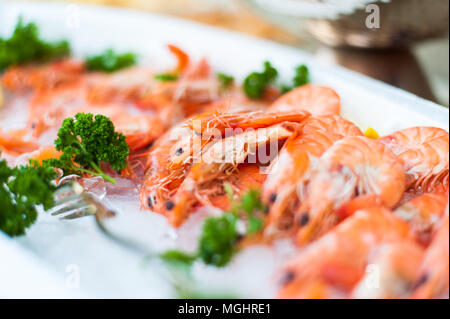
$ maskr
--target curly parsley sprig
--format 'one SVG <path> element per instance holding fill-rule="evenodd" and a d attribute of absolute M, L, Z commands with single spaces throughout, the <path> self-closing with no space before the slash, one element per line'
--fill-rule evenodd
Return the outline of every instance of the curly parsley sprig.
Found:
<path fill-rule="evenodd" d="M 187 253 L 176 250 L 171 250 L 159 255 L 163 260 L 171 264 L 189 266 L 196 260 L 200 259 L 206 264 L 214 265 L 218 267 L 226 266 L 231 260 L 238 250 L 237 244 L 242 236 L 254 234 L 260 231 L 264 225 L 263 220 L 256 214 L 266 211 L 265 205 L 261 202 L 259 191 L 255 190 L 251 190 L 241 196 L 240 201 L 236 201 L 230 185 L 225 184 L 225 189 L 228 195 L 231 205 L 230 210 L 218 217 L 210 217 L 205 219 L 199 241 L 198 250 L 194 253 Z M 238 228 L 238 224 L 246 220 L 247 227 L 244 235 Z"/>
<path fill-rule="evenodd" d="M 137 55 L 133 53 L 128 52 L 121 54 L 116 53 L 113 49 L 109 48 L 99 55 L 95 55 L 88 57 L 85 61 L 86 69 L 92 71 L 99 71 L 109 73 L 115 72 L 122 69 L 130 67 L 136 65 L 137 61 Z"/>
<path fill-rule="evenodd" d="M 275 81 L 278 76 L 278 72 L 272 65 L 268 60 L 264 64 L 264 68 L 263 72 L 253 72 L 246 77 L 243 84 L 243 89 L 245 93 L 249 98 L 253 99 L 257 99 L 261 98 L 265 91 L 267 87 Z"/>
<path fill-rule="evenodd" d="M 48 42 L 40 38 L 38 27 L 33 23 L 24 24 L 22 18 L 19 18 L 12 36 L 8 39 L 4 39 L 0 38 L 0 72 L 13 65 L 19 65 L 31 62 L 46 62 L 64 57 L 69 55 L 71 50 L 70 47 L 69 42 L 65 40 L 54 42 Z"/>
<path fill-rule="evenodd" d="M 58 132 L 58 137 L 55 141 L 56 150 L 64 152 L 59 159 L 52 159 L 45 161 L 50 165 L 63 170 L 64 176 L 74 174 L 80 175 L 83 173 L 100 176 L 106 180 L 114 184 L 115 179 L 103 172 L 100 166 L 101 162 L 109 163 L 113 169 L 119 171 L 127 166 L 126 160 L 129 154 L 129 147 L 123 134 L 115 132 L 114 125 L 108 117 L 101 115 L 94 115 L 90 113 L 77 113 L 74 118 L 66 118 Z"/>
<path fill-rule="evenodd" d="M 290 85 L 282 85 L 281 88 L 282 94 L 286 93 L 294 89 L 295 88 L 308 84 L 310 81 L 309 70 L 307 66 L 305 65 L 301 65 L 295 68 L 295 75 L 292 80 L 292 84 Z"/>
<path fill-rule="evenodd" d="M 261 98 L 266 90 L 270 85 L 274 84 L 278 76 L 278 71 L 274 68 L 270 62 L 266 61 L 264 64 L 264 72 L 253 72 L 245 78 L 243 85 L 243 89 L 245 93 L 249 98 L 253 99 L 257 99 Z M 309 83 L 309 68 L 305 65 L 300 65 L 295 68 L 295 74 L 292 80 L 292 84 L 279 86 L 282 94 L 286 93 L 297 87 L 299 87 Z"/>
<path fill-rule="evenodd" d="M 46 164 L 40 165 L 35 161 L 30 161 L 30 165 L 12 168 L 8 167 L 5 160 L 0 160 L 0 230 L 11 236 L 24 235 L 25 229 L 31 226 L 37 218 L 37 213 L 36 206 L 41 205 L 47 210 L 53 206 L 54 202 L 54 191 L 56 187 L 53 181 L 56 176 L 55 170 Z"/>

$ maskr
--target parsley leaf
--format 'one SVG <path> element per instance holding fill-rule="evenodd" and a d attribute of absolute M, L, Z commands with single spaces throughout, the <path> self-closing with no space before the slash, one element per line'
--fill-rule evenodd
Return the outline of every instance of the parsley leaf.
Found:
<path fill-rule="evenodd" d="M 30 161 L 30 165 L 13 168 L 9 168 L 4 160 L 0 160 L 0 230 L 11 236 L 24 235 L 25 229 L 31 226 L 37 218 L 37 214 L 36 205 L 43 205 L 44 209 L 48 209 L 52 207 L 54 203 L 54 191 L 56 187 L 52 181 L 56 178 L 56 173 L 54 169 L 45 164 L 41 166 L 36 161 Z"/>
<path fill-rule="evenodd" d="M 121 170 L 127 166 L 126 160 L 129 154 L 129 147 L 123 134 L 115 132 L 113 123 L 108 117 L 101 115 L 95 115 L 95 117 L 90 113 L 77 113 L 74 118 L 66 118 L 58 132 L 58 137 L 55 141 L 56 149 L 63 152 L 59 159 L 52 159 L 45 161 L 54 167 L 62 169 L 65 175 L 86 173 L 103 177 L 106 180 L 114 184 L 117 181 L 102 171 L 100 167 L 100 162 L 104 162 L 109 163 L 114 170 Z"/>
<path fill-rule="evenodd" d="M 270 62 L 266 61 L 264 64 L 264 71 L 260 73 L 258 72 L 254 72 L 247 76 L 243 84 L 243 89 L 245 93 L 249 98 L 253 99 L 257 99 L 261 98 L 263 94 L 267 87 L 275 81 L 278 75 L 278 71 L 272 66 Z"/>
<path fill-rule="evenodd" d="M 191 254 L 183 252 L 176 250 L 170 250 L 163 253 L 159 256 L 162 260 L 170 264 L 177 265 L 184 265 L 189 266 L 198 258 L 197 254 Z"/>
<path fill-rule="evenodd" d="M 225 266 L 229 262 L 236 251 L 236 247 L 235 245 L 239 237 L 239 235 L 236 226 L 238 220 L 237 215 L 226 213 L 218 217 L 211 217 L 206 219 L 204 223 L 202 232 L 199 243 L 199 257 L 207 264 L 212 264 L 219 267 Z"/>
<path fill-rule="evenodd" d="M 91 71 L 100 71 L 104 72 L 109 73 L 115 72 L 122 69 L 136 65 L 137 61 L 137 57 L 136 54 L 129 52 L 121 54 L 117 54 L 112 48 L 106 50 L 102 53 L 98 55 L 88 57 L 85 62 L 86 68 Z"/>
<path fill-rule="evenodd" d="M 217 73 L 217 79 L 219 80 L 220 84 L 220 88 L 223 90 L 227 90 L 234 82 L 234 77 L 223 73 Z"/>
<path fill-rule="evenodd" d="M 154 76 L 155 79 L 162 82 L 170 82 L 175 81 L 180 77 L 176 74 L 173 74 L 168 73 L 164 74 L 159 74 Z"/>
<path fill-rule="evenodd" d="M 283 94 L 288 92 L 297 87 L 299 87 L 307 84 L 310 82 L 309 75 L 309 70 L 307 66 L 305 65 L 301 65 L 295 68 L 295 75 L 292 81 L 292 85 L 290 86 L 285 85 L 281 86 L 281 89 Z"/>
<path fill-rule="evenodd" d="M 225 266 L 230 262 L 234 255 L 238 250 L 237 243 L 242 236 L 238 229 L 238 223 L 241 222 L 241 217 L 247 220 L 247 234 L 251 235 L 260 231 L 264 225 L 264 221 L 254 213 L 260 211 L 265 211 L 265 205 L 261 202 L 260 193 L 256 190 L 250 190 L 241 196 L 241 200 L 237 202 L 234 198 L 234 194 L 230 184 L 225 183 L 224 188 L 231 204 L 230 210 L 218 217 L 210 217 L 205 219 L 199 241 L 197 253 L 192 254 L 188 254 L 178 251 L 169 251 L 159 256 L 164 260 L 172 264 L 187 265 L 191 265 L 195 259 L 200 258 L 204 263 L 221 267 Z M 242 216 L 243 212 L 246 215 Z"/>
<path fill-rule="evenodd" d="M 70 54 L 70 44 L 65 40 L 54 42 L 46 42 L 39 37 L 39 31 L 36 25 L 33 23 L 24 24 L 21 17 L 19 18 L 12 36 L 8 39 L 4 39 L 0 38 L 0 72 L 13 65 L 19 65 L 31 62 L 47 62 L 52 60 L 61 58 Z"/>

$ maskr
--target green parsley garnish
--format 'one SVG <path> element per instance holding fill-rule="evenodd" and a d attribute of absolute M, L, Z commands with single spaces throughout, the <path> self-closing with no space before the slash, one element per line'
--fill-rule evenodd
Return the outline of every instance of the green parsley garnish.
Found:
<path fill-rule="evenodd" d="M 204 263 L 214 265 L 218 267 L 225 266 L 232 258 L 236 251 L 236 244 L 240 236 L 236 226 L 238 218 L 235 214 L 226 213 L 218 217 L 209 217 L 204 221 L 203 228 L 199 243 L 199 256 Z"/>
<path fill-rule="evenodd" d="M 86 68 L 91 71 L 99 71 L 109 73 L 115 72 L 122 69 L 136 65 L 137 61 L 137 57 L 136 54 L 129 52 L 121 54 L 117 54 L 112 48 L 105 50 L 102 54 L 88 57 L 85 62 Z"/>
<path fill-rule="evenodd" d="M 267 87 L 275 81 L 278 75 L 278 71 L 272 66 L 270 62 L 266 61 L 264 64 L 264 71 L 260 73 L 258 72 L 254 72 L 247 76 L 243 84 L 243 89 L 245 93 L 249 98 L 253 99 L 257 99 L 261 98 L 265 91 Z"/>
<path fill-rule="evenodd" d="M 186 265 L 190 266 L 197 258 L 197 254 L 190 254 L 176 250 L 169 250 L 159 255 L 160 258 L 164 261 L 170 264 L 177 265 Z"/>
<path fill-rule="evenodd" d="M 234 77 L 223 73 L 217 73 L 217 79 L 218 79 L 220 84 L 220 88 L 223 90 L 227 90 L 234 82 Z"/>
<path fill-rule="evenodd" d="M 65 175 L 86 173 L 103 177 L 106 180 L 114 184 L 116 180 L 103 172 L 100 167 L 100 162 L 104 162 L 109 163 L 114 170 L 119 171 L 127 166 L 126 160 L 129 154 L 129 147 L 123 134 L 115 132 L 113 123 L 108 117 L 101 115 L 93 115 L 89 113 L 77 113 L 74 118 L 66 118 L 58 132 L 58 137 L 55 141 L 56 149 L 63 152 L 59 159 L 51 159 L 47 161 L 51 166 L 62 169 Z"/>
<path fill-rule="evenodd" d="M 162 82 L 170 82 L 175 81 L 180 77 L 176 74 L 172 74 L 166 73 L 168 74 L 159 74 L 154 76 L 155 79 Z"/>
<path fill-rule="evenodd" d="M 295 75 L 292 81 L 292 85 L 289 86 L 285 85 L 281 87 L 282 93 L 286 93 L 297 87 L 299 87 L 307 84 L 310 82 L 309 75 L 309 70 L 307 66 L 305 65 L 299 65 L 295 70 Z"/>
<path fill-rule="evenodd" d="M 39 31 L 36 25 L 33 23 L 24 24 L 21 17 L 19 18 L 12 36 L 8 39 L 4 39 L 0 38 L 0 72 L 13 65 L 19 65 L 31 62 L 47 62 L 52 60 L 61 58 L 70 54 L 70 44 L 65 40 L 54 42 L 46 42 L 39 37 Z"/>
<path fill-rule="evenodd" d="M 264 225 L 263 220 L 255 215 L 255 210 L 260 212 L 265 211 L 265 206 L 261 200 L 259 191 L 251 190 L 245 194 L 241 198 L 241 209 L 246 212 L 248 216 L 247 225 L 247 230 L 248 234 L 254 234 L 258 232 L 262 229 Z"/>
<path fill-rule="evenodd" d="M 255 212 L 265 212 L 265 206 L 261 201 L 259 191 L 255 190 L 251 190 L 244 194 L 239 202 L 235 201 L 231 186 L 225 183 L 224 187 L 231 203 L 231 207 L 229 211 L 218 217 L 210 217 L 205 219 L 199 241 L 199 245 L 196 253 L 189 254 L 175 250 L 168 251 L 160 255 L 163 260 L 171 264 L 190 266 L 196 259 L 200 259 L 206 264 L 214 265 L 218 267 L 222 267 L 228 264 L 238 250 L 237 243 L 244 234 L 240 233 L 237 226 L 243 220 L 247 220 L 247 235 L 255 234 L 260 231 L 264 225 L 262 219 L 258 217 Z"/>
<path fill-rule="evenodd" d="M 11 236 L 24 235 L 25 229 L 31 226 L 37 218 L 37 214 L 36 205 L 42 205 L 47 210 L 53 206 L 54 202 L 54 198 L 53 194 L 55 187 L 53 181 L 56 176 L 55 170 L 47 165 L 40 165 L 34 161 L 30 161 L 30 165 L 13 168 L 8 167 L 5 160 L 0 160 L 0 230 Z"/>

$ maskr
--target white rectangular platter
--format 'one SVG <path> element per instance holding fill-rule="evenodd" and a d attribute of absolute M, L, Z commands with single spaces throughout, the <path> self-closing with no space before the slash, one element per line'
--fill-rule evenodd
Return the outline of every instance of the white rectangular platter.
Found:
<path fill-rule="evenodd" d="M 449 114 L 448 109 L 382 83 L 341 68 L 321 65 L 310 56 L 298 50 L 255 38 L 164 16 L 134 11 L 72 4 L 13 2 L 0 1 L 0 35 L 4 36 L 11 32 L 19 16 L 37 23 L 44 37 L 50 39 L 69 38 L 76 55 L 82 56 L 99 51 L 107 47 L 138 52 L 142 58 L 141 62 L 162 70 L 172 61 L 164 45 L 171 43 L 181 47 L 195 58 L 207 57 L 215 70 L 232 74 L 241 79 L 249 72 L 260 68 L 263 61 L 269 60 L 277 67 L 284 78 L 290 78 L 294 67 L 302 63 L 309 65 L 313 82 L 331 86 L 341 95 L 343 103 L 343 116 L 355 122 L 363 129 L 373 127 L 382 135 L 395 130 L 417 125 L 437 126 L 449 130 Z M 0 233 L 0 297 L 113 297 L 162 298 L 171 296 L 172 288 L 164 279 L 158 266 L 148 267 L 143 264 L 143 257 L 116 245 L 98 231 L 93 220 L 88 218 L 71 222 L 64 222 L 41 214 L 36 224 L 28 231 L 27 235 L 17 239 L 9 239 Z M 265 298 L 274 296 L 273 273 L 282 259 L 283 249 L 279 249 L 275 252 L 263 247 L 255 247 L 241 253 L 229 267 L 219 270 L 201 265 L 195 265 L 195 270 L 205 282 L 215 282 L 218 289 L 224 286 L 237 289 L 241 297 Z M 139 214 L 139 203 L 129 203 L 124 197 L 124 209 L 135 212 L 117 218 L 116 224 L 133 233 L 139 233 L 148 244 L 158 248 L 170 247 L 174 237 L 172 230 L 163 217 L 152 214 Z"/>

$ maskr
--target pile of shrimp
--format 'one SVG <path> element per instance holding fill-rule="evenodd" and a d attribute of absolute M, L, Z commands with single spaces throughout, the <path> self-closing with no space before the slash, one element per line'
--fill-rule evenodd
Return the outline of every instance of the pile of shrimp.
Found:
<path fill-rule="evenodd" d="M 81 111 L 109 116 L 117 130 L 125 135 L 131 151 L 128 168 L 121 172 L 122 177 L 136 180 L 143 210 L 164 215 L 177 228 L 202 206 L 214 206 L 226 211 L 230 205 L 224 184 L 230 185 L 237 196 L 251 189 L 260 189 L 262 201 L 268 208 L 259 243 L 270 244 L 280 238 L 291 238 L 298 247 L 298 252 L 278 274 L 280 298 L 448 298 L 449 292 L 449 133 L 437 127 L 410 127 L 376 139 L 367 137 L 356 125 L 340 116 L 340 98 L 332 88 L 309 83 L 284 94 L 272 87 L 259 101 L 249 100 L 236 83 L 224 91 L 205 59 L 193 62 L 187 54 L 175 46 L 168 46 L 178 61 L 173 71 L 180 75 L 177 81 L 157 82 L 152 71 L 143 67 L 134 67 L 111 74 L 87 72 L 81 62 L 69 59 L 48 64 L 11 67 L 1 78 L 6 100 L 12 101 L 18 96 L 28 96 L 28 120 L 24 129 L 0 130 L 0 148 L 3 157 L 13 159 L 19 156 L 41 160 L 59 155 L 50 143 L 63 119 Z"/>

